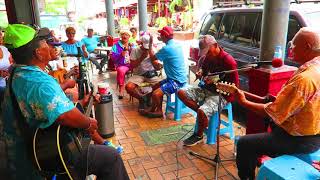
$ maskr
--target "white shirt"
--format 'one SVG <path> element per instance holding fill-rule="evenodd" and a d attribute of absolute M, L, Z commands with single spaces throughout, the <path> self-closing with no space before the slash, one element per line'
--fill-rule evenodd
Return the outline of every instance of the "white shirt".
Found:
<path fill-rule="evenodd" d="M 3 54 L 3 56 L 0 60 L 0 70 L 8 70 L 8 69 L 10 66 L 10 62 L 9 57 L 10 59 L 10 53 L 6 47 L 2 46 L 0 46 L 0 48 Z M 2 77 L 0 77 L 0 87 L 4 87 L 6 86 L 6 82 L 4 78 Z"/>
<path fill-rule="evenodd" d="M 134 73 L 139 74 L 137 75 L 141 75 L 147 72 L 148 71 L 150 71 L 155 70 L 153 66 L 149 57 L 145 58 L 140 64 L 140 65 L 135 68 Z M 142 53 L 142 51 L 139 46 L 138 48 L 134 48 L 131 53 L 130 58 L 132 60 L 137 60 L 141 57 Z"/>

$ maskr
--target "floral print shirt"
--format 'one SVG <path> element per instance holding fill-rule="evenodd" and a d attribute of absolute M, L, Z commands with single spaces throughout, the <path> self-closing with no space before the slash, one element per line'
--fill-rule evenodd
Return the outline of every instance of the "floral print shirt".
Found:
<path fill-rule="evenodd" d="M 275 101 L 266 105 L 265 108 L 266 111 L 276 124 L 277 124 L 285 130 L 290 134 L 294 136 L 300 136 L 315 135 L 320 134 L 320 112 L 319 114 L 320 106 L 320 57 L 317 57 L 312 60 L 302 65 L 288 81 L 281 90 L 278 94 Z"/>
<path fill-rule="evenodd" d="M 18 104 L 25 119 L 17 119 L 16 114 L 19 112 L 13 108 L 11 97 L 9 93 L 9 84 L 7 87 L 3 104 L 2 105 L 3 109 L 2 118 L 0 122 L 0 130 L 2 137 L 5 141 L 7 152 L 7 165 L 10 170 L 10 174 L 14 176 L 13 179 L 39 179 L 40 177 L 34 167 L 30 159 L 26 145 L 24 134 L 17 123 L 17 121 L 25 120 L 31 129 L 42 128 L 46 128 L 53 124 L 60 115 L 73 109 L 74 107 L 73 103 L 67 98 L 60 86 L 55 79 L 47 74 L 38 67 L 36 66 L 16 66 L 12 82 L 12 88 L 17 100 Z"/>

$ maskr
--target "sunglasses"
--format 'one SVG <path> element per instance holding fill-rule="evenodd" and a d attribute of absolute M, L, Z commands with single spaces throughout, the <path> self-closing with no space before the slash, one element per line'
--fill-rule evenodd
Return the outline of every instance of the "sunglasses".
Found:
<path fill-rule="evenodd" d="M 73 32 L 67 32 L 67 34 L 73 34 L 73 35 L 77 33 Z"/>

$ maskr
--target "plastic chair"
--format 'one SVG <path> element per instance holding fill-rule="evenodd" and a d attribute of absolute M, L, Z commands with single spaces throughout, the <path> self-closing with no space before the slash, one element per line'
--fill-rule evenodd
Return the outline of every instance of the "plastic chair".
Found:
<path fill-rule="evenodd" d="M 313 161 L 319 161 L 320 159 L 320 149 L 312 153 L 306 154 L 296 154 L 292 155 L 304 161 L 309 164 L 312 164 Z"/>
<path fill-rule="evenodd" d="M 190 113 L 194 114 L 194 111 L 185 105 L 179 98 L 177 92 L 173 95 L 175 96 L 175 100 L 173 101 L 172 102 L 171 95 L 169 97 L 167 94 L 167 98 L 165 114 L 167 117 L 167 115 L 169 112 L 173 112 L 174 114 L 174 120 L 179 121 L 181 120 L 181 117 L 183 114 Z"/>
<path fill-rule="evenodd" d="M 223 110 L 227 110 L 228 118 L 227 122 L 222 119 L 221 120 L 221 125 L 225 126 L 225 127 L 220 129 L 220 133 L 219 134 L 221 135 L 229 133 L 229 135 L 230 139 L 234 139 L 233 120 L 232 104 L 230 103 L 228 103 L 223 109 Z M 216 113 L 210 117 L 209 120 L 208 128 L 204 129 L 206 130 L 204 131 L 207 136 L 207 144 L 215 144 L 216 142 L 216 138 L 217 134 L 216 131 L 218 124 L 218 113 Z M 198 118 L 195 127 L 195 132 L 199 131 L 198 130 Z"/>
<path fill-rule="evenodd" d="M 259 170 L 257 177 L 257 180 L 315 180 L 320 178 L 320 172 L 313 167 L 309 164 L 296 157 L 288 155 L 284 155 L 276 158 L 274 158 L 265 162 L 264 163 Z"/>

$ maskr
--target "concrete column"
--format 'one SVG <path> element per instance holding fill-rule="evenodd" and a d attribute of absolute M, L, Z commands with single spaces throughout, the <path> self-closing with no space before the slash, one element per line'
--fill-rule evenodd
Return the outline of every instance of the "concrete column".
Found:
<path fill-rule="evenodd" d="M 147 31 L 147 24 L 148 20 L 147 9 L 147 0 L 138 0 L 138 5 L 139 21 L 139 31 Z"/>
<path fill-rule="evenodd" d="M 34 7 L 32 7 L 32 1 L 34 0 L 13 0 L 13 4 L 15 8 L 16 18 L 16 23 L 21 23 L 23 22 L 25 24 L 34 24 L 35 22 L 34 16 L 35 18 L 35 16 L 32 11 L 33 11 Z"/>
<path fill-rule="evenodd" d="M 41 26 L 40 19 L 40 14 L 38 0 L 31 0 L 31 5 L 30 5 L 33 9 L 33 15 L 32 13 L 33 17 L 33 23 L 39 26 Z"/>
<path fill-rule="evenodd" d="M 260 61 L 268 61 L 272 60 L 274 54 L 275 46 L 279 45 L 283 47 L 282 48 L 283 55 L 282 59 L 284 59 L 285 52 L 286 48 L 286 42 L 288 26 L 290 7 L 290 0 L 265 0 L 264 3 L 263 17 L 262 18 L 261 42 Z"/>
<path fill-rule="evenodd" d="M 106 9 L 107 17 L 107 26 L 108 34 L 114 37 L 115 36 L 115 32 L 114 17 L 113 5 L 113 1 L 111 0 L 105 0 Z"/>

